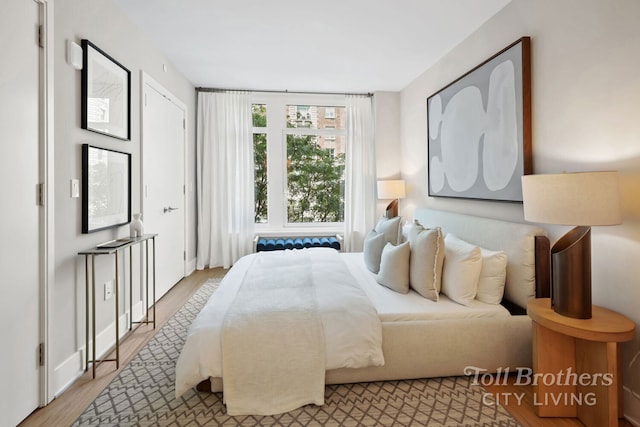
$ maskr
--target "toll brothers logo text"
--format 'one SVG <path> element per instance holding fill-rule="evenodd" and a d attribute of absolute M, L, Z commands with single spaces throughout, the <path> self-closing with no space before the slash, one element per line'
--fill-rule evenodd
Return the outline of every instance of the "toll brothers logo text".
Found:
<path fill-rule="evenodd" d="M 510 374 L 515 374 L 514 386 L 564 386 L 568 387 L 607 386 L 613 385 L 613 373 L 576 373 L 570 368 L 554 373 L 533 373 L 532 369 L 523 367 L 517 368 L 513 371 L 508 368 L 498 368 L 496 373 L 488 373 L 486 369 L 473 366 L 467 366 L 463 373 L 472 378 L 472 384 L 485 386 L 498 385 L 507 385 L 507 379 Z M 596 394 L 591 392 L 566 391 L 568 392 L 557 392 L 533 393 L 533 406 L 559 406 L 580 405 L 593 406 L 597 404 Z M 484 393 L 483 398 L 483 404 L 490 406 L 501 404 L 522 404 L 526 392 L 498 392 L 496 393 Z"/>

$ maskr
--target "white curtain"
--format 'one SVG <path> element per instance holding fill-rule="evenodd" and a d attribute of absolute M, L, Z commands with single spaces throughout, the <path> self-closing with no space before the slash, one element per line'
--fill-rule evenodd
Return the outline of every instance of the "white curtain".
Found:
<path fill-rule="evenodd" d="M 229 92 L 221 93 L 199 92 L 198 98 L 197 153 L 197 196 L 198 224 L 197 269 L 220 266 L 227 268 L 244 255 L 252 251 L 252 243 L 254 232 L 254 165 L 251 100 L 250 94 L 243 92 Z"/>
<path fill-rule="evenodd" d="M 346 101 L 347 123 L 347 139 L 345 175 L 345 251 L 356 252 L 362 251 L 364 236 L 374 227 L 376 218 L 376 201 L 375 197 L 376 171 L 374 132 L 372 108 L 372 98 L 367 96 L 348 95 Z"/>

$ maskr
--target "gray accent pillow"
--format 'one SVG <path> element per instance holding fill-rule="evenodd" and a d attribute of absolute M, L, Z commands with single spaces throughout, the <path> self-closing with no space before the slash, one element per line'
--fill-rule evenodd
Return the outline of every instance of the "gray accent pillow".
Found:
<path fill-rule="evenodd" d="M 424 297 L 437 302 L 441 286 L 442 273 L 445 251 L 443 234 L 440 228 L 426 229 L 419 224 L 415 224 L 409 233 L 409 243 L 411 248 L 410 267 L 409 280 L 410 278 L 410 287 Z"/>
<path fill-rule="evenodd" d="M 378 222 L 375 228 L 375 232 L 385 234 L 386 240 L 394 245 L 396 245 L 402 242 L 402 234 L 401 229 L 402 221 L 402 217 L 398 216 L 391 219 L 387 219 L 386 217 L 382 217 Z"/>
<path fill-rule="evenodd" d="M 368 270 L 377 274 L 380 268 L 381 256 L 384 247 L 387 242 L 384 234 L 380 234 L 373 230 L 365 236 L 363 247 L 363 252 L 365 264 Z"/>
<path fill-rule="evenodd" d="M 381 255 L 380 270 L 376 278 L 378 283 L 391 289 L 397 292 L 405 294 L 409 292 L 409 268 L 411 253 L 409 241 L 396 246 L 390 243 L 386 243 Z"/>

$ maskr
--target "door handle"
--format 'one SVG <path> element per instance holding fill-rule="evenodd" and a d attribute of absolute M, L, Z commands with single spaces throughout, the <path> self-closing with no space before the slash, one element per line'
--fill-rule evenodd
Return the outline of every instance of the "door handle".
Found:
<path fill-rule="evenodd" d="M 179 208 L 168 206 L 170 207 L 166 207 L 163 209 L 163 213 L 165 213 L 173 211 L 178 209 Z"/>

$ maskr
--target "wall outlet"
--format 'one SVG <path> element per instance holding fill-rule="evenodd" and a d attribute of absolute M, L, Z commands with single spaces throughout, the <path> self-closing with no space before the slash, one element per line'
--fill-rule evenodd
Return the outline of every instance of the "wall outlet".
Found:
<path fill-rule="evenodd" d="M 109 282 L 104 283 L 104 299 L 105 301 L 109 299 L 113 296 L 113 281 L 107 281 Z"/>

